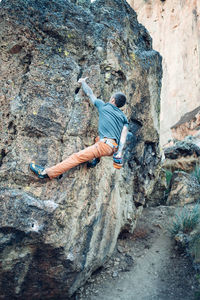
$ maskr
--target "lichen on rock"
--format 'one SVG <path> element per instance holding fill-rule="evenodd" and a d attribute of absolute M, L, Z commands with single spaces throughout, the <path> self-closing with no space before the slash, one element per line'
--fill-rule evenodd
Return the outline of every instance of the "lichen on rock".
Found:
<path fill-rule="evenodd" d="M 1 242 L 0 267 L 0 295 L 2 299 L 14 298 L 19 299 L 53 299 L 71 296 L 87 279 L 93 271 L 103 264 L 113 253 L 119 233 L 124 229 L 132 231 L 142 208 L 152 196 L 158 174 L 159 155 L 158 108 L 162 72 L 160 55 L 152 50 L 151 39 L 144 27 L 137 22 L 136 14 L 124 0 L 97 0 L 91 4 L 65 0 L 48 1 L 38 0 L 2 0 L 0 4 L 0 35 L 1 59 L 0 87 L 1 119 L 0 130 L 1 134 L 0 149 L 1 216 L 0 225 Z M 97 132 L 97 111 L 91 105 L 76 82 L 82 76 L 88 76 L 90 85 L 98 97 L 107 101 L 112 93 L 120 90 L 127 95 L 128 102 L 124 110 L 130 122 L 128 139 L 124 155 L 124 168 L 119 171 L 112 167 L 112 158 L 105 156 L 95 169 L 87 170 L 85 164 L 81 165 L 66 173 L 60 178 L 50 181 L 39 181 L 29 170 L 28 166 L 31 161 L 47 166 L 51 166 L 94 142 Z"/>

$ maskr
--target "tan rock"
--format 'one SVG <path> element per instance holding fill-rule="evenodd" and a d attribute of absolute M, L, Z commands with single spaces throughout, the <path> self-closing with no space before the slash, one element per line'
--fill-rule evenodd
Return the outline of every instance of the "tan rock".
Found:
<path fill-rule="evenodd" d="M 182 157 L 175 159 L 166 159 L 164 160 L 162 165 L 164 169 L 167 169 L 172 171 L 173 172 L 176 170 L 182 170 L 186 172 L 192 172 L 195 168 L 196 166 L 200 164 L 200 158 L 198 157 L 192 156 L 188 156 L 190 157 Z"/>
<path fill-rule="evenodd" d="M 177 140 L 182 140 L 187 136 L 192 136 L 196 137 L 196 143 L 199 144 L 200 142 L 200 137 L 199 139 L 200 131 L 200 106 L 199 106 L 192 111 L 187 113 L 183 116 L 181 118 L 176 124 L 171 127 L 172 133 L 172 137 Z"/>
<path fill-rule="evenodd" d="M 160 140 L 162 145 L 166 144 L 171 137 L 170 127 L 174 125 L 185 113 L 189 112 L 199 106 L 200 92 L 200 31 L 200 1 L 196 0 L 185 1 L 179 0 L 172 1 L 148 0 L 127 0 L 130 5 L 134 8 L 138 15 L 138 20 L 147 28 L 153 39 L 153 48 L 160 52 L 163 58 L 163 74 L 161 96 Z"/>
<path fill-rule="evenodd" d="M 170 191 L 169 195 L 167 199 L 167 204 L 170 205 L 179 206 L 183 206 L 186 204 L 195 202 L 199 200 L 200 196 L 200 185 L 196 177 L 195 177 L 190 174 L 180 171 L 175 171 L 172 177 L 170 185 Z"/>
<path fill-rule="evenodd" d="M 162 163 L 163 168 L 169 170 L 173 172 L 176 170 L 182 170 L 186 172 L 192 172 L 195 168 L 196 167 L 200 165 L 200 147 L 195 143 L 195 139 L 191 137 L 187 137 L 182 141 L 177 141 L 174 143 L 169 147 L 164 148 L 164 152 L 165 158 Z"/>

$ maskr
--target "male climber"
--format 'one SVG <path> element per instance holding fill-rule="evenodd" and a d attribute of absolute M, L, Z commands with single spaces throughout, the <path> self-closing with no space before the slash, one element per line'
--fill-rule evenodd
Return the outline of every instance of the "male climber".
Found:
<path fill-rule="evenodd" d="M 54 166 L 49 168 L 45 168 L 41 166 L 30 163 L 30 169 L 40 178 L 47 178 L 51 179 L 55 178 L 59 176 L 70 169 L 82 163 L 92 160 L 92 162 L 88 163 L 88 167 L 93 167 L 99 162 L 99 158 L 103 156 L 109 156 L 113 155 L 113 164 L 115 168 L 120 169 L 122 165 L 122 151 L 125 144 L 128 131 L 128 121 L 125 115 L 119 108 L 125 105 L 126 100 L 126 96 L 120 92 L 116 93 L 111 97 L 109 102 L 105 103 L 104 101 L 97 99 L 92 90 L 86 82 L 86 78 L 80 78 L 78 82 L 81 84 L 84 92 L 90 99 L 90 100 L 96 107 L 99 113 L 99 122 L 98 124 L 99 138 L 95 144 L 84 149 L 77 153 L 72 154 L 68 158 Z"/>

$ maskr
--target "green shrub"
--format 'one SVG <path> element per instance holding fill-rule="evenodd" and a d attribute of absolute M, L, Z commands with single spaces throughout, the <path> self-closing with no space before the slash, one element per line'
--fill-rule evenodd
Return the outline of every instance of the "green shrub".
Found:
<path fill-rule="evenodd" d="M 197 178 L 197 179 L 200 184 L 200 166 L 198 165 L 197 164 L 193 172 L 192 173 L 193 176 Z"/>
<path fill-rule="evenodd" d="M 196 234 L 193 235 L 190 240 L 189 247 L 189 252 L 192 257 L 193 257 L 193 261 L 197 264 L 199 264 L 200 262 L 200 232 L 197 231 Z"/>
<path fill-rule="evenodd" d="M 194 296 L 194 300 L 199 300 L 200 298 L 200 291 L 196 291 Z"/>
<path fill-rule="evenodd" d="M 173 173 L 169 170 L 165 170 L 165 174 L 166 178 L 167 187 L 169 187 Z"/>
<path fill-rule="evenodd" d="M 177 234 L 181 232 L 184 233 L 190 233 L 198 224 L 200 220 L 200 205 L 198 204 L 196 204 L 191 210 L 187 207 L 185 207 L 178 213 L 172 218 L 171 223 L 168 227 L 168 229 L 172 236 L 174 236 Z"/>
<path fill-rule="evenodd" d="M 167 199 L 168 196 L 170 191 L 170 184 L 173 173 L 169 170 L 165 169 L 164 168 L 166 180 L 167 188 L 164 194 L 164 198 Z"/>

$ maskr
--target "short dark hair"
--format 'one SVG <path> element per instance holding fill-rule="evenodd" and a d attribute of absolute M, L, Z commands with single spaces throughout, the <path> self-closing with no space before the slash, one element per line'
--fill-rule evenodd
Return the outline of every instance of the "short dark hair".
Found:
<path fill-rule="evenodd" d="M 122 92 L 118 92 L 114 94 L 113 97 L 115 99 L 115 103 L 118 108 L 123 107 L 125 105 L 126 101 L 126 97 Z"/>

